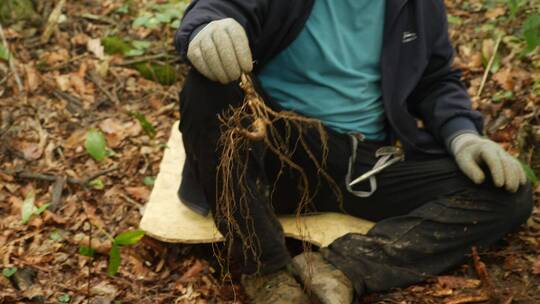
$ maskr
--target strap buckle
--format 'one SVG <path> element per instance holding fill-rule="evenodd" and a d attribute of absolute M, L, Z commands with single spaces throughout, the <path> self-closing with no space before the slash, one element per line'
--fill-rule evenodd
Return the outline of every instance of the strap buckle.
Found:
<path fill-rule="evenodd" d="M 401 148 L 393 146 L 389 146 L 387 147 L 383 147 L 376 151 L 376 157 L 380 158 L 373 168 L 364 174 L 352 181 L 349 185 L 351 187 L 367 180 L 376 175 L 380 173 L 386 169 L 396 164 L 405 160 L 405 156 L 403 151 Z"/>

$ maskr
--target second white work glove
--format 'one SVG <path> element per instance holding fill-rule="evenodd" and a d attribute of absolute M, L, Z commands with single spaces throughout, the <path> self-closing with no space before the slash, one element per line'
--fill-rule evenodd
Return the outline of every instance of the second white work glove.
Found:
<path fill-rule="evenodd" d="M 253 67 L 252 56 L 247 35 L 243 27 L 235 20 L 231 18 L 210 22 L 192 39 L 189 46 L 187 56 L 190 61 L 199 72 L 210 80 L 218 81 L 224 85 L 239 79 L 242 73 L 248 73 L 252 71 Z"/>
<path fill-rule="evenodd" d="M 506 190 L 513 193 L 517 192 L 520 186 L 526 184 L 527 178 L 523 169 L 519 161 L 506 152 L 503 148 L 496 143 L 488 139 L 483 138 L 475 134 L 463 134 L 456 137 L 451 143 L 451 150 L 455 158 L 458 165 L 464 173 L 467 176 L 477 184 L 481 184 L 485 181 L 486 177 L 480 166 L 483 164 L 487 165 L 496 187 L 505 187 Z"/>

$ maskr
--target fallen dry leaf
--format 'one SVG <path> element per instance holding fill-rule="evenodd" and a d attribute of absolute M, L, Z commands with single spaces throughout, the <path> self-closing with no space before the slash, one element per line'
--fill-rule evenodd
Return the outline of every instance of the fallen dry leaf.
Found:
<path fill-rule="evenodd" d="M 105 51 L 100 38 L 95 38 L 97 39 L 89 39 L 87 43 L 87 47 L 88 51 L 94 54 L 97 58 L 101 60 L 105 58 Z"/>
<path fill-rule="evenodd" d="M 487 271 L 487 268 L 484 262 L 482 262 L 478 253 L 478 249 L 475 247 L 473 247 L 472 252 L 472 256 L 476 272 L 480 279 L 482 283 L 484 288 L 491 289 L 493 285 L 491 282 L 491 280 Z"/>
<path fill-rule="evenodd" d="M 490 300 L 490 298 L 487 294 L 483 293 L 479 293 L 481 294 L 467 295 L 459 295 L 445 301 L 444 300 L 444 304 L 462 304 L 477 303 L 481 303 L 486 302 Z"/>
<path fill-rule="evenodd" d="M 60 50 L 49 52 L 45 52 L 41 58 L 41 60 L 50 66 L 54 66 L 65 62 L 69 59 L 69 52 L 65 49 L 58 49 Z"/>
<path fill-rule="evenodd" d="M 506 13 L 506 8 L 501 6 L 500 6 L 486 12 L 485 16 L 489 19 L 493 20 L 501 16 L 504 16 Z"/>
<path fill-rule="evenodd" d="M 147 201 L 150 195 L 150 191 L 147 187 L 143 186 L 139 187 L 128 187 L 126 188 L 126 192 L 133 198 L 140 201 L 145 202 Z"/>
<path fill-rule="evenodd" d="M 90 244 L 90 238 L 88 235 L 84 234 L 78 234 L 74 236 L 74 241 L 77 245 L 81 246 L 90 247 L 96 251 L 97 252 L 103 254 L 108 254 L 112 247 L 112 243 L 110 240 L 106 239 L 98 239 L 97 237 L 93 237 L 91 240 L 91 247 Z"/>
<path fill-rule="evenodd" d="M 30 161 L 39 159 L 42 155 L 43 151 L 40 146 L 39 143 L 34 142 L 20 141 L 16 141 L 13 143 L 13 147 L 17 150 L 21 152 L 24 158 L 25 159 Z"/>
<path fill-rule="evenodd" d="M 27 64 L 25 65 L 24 66 L 25 72 L 26 78 L 25 76 L 26 82 L 26 88 L 29 92 L 33 92 L 37 90 L 39 87 L 41 83 L 40 76 L 37 70 L 31 64 Z"/>
<path fill-rule="evenodd" d="M 206 269 L 206 265 L 201 262 L 199 259 L 195 260 L 194 264 L 189 267 L 189 268 L 182 276 L 179 280 L 179 283 L 185 283 L 192 278 L 196 276 L 200 273 Z"/>
<path fill-rule="evenodd" d="M 66 90 L 67 92 L 70 87 L 70 76 L 68 75 L 60 75 L 55 78 L 58 89 L 65 92 Z"/>
<path fill-rule="evenodd" d="M 532 273 L 536 275 L 540 275 L 540 257 L 538 257 L 537 261 L 533 264 L 532 269 Z"/>
<path fill-rule="evenodd" d="M 493 80 L 494 80 L 504 89 L 508 91 L 512 90 L 513 89 L 515 84 L 514 80 L 512 76 L 512 72 L 510 68 L 506 68 L 499 71 L 495 74 L 493 76 Z"/>
<path fill-rule="evenodd" d="M 453 276 L 441 276 L 437 278 L 437 283 L 443 287 L 454 289 L 474 289 L 480 287 L 481 283 L 481 281 L 479 280 Z"/>
<path fill-rule="evenodd" d="M 98 285 L 94 286 L 90 289 L 92 295 L 97 296 L 105 296 L 114 299 L 118 293 L 118 289 L 113 285 L 105 281 L 101 281 Z"/>

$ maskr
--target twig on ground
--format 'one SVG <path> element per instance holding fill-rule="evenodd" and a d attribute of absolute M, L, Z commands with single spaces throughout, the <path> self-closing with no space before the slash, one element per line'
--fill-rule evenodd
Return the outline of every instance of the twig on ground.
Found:
<path fill-rule="evenodd" d="M 1 111 L 0 114 L 0 120 L 1 124 L 0 125 L 0 140 L 2 140 L 3 136 L 8 133 L 8 132 L 13 125 L 13 120 L 12 115 L 10 111 L 6 110 L 7 111 Z"/>
<path fill-rule="evenodd" d="M 77 16 L 84 19 L 95 21 L 111 25 L 116 25 L 117 23 L 116 21 L 110 18 L 105 16 L 101 16 L 87 13 L 83 14 Z"/>
<path fill-rule="evenodd" d="M 121 102 L 116 98 L 118 97 L 114 95 L 108 90 L 104 87 L 102 82 L 100 78 L 97 76 L 95 72 L 91 72 L 89 76 L 88 75 L 89 80 L 93 82 L 109 99 L 117 105 Z"/>
<path fill-rule="evenodd" d="M 116 171 L 120 168 L 117 166 L 112 166 L 114 167 L 105 170 L 99 171 L 83 179 L 77 180 L 73 180 L 75 181 L 71 183 L 81 184 L 79 185 L 85 185 L 99 177 Z M 69 183 L 69 178 L 68 181 Z"/>
<path fill-rule="evenodd" d="M 63 190 L 68 179 L 64 176 L 58 176 L 53 186 L 51 198 L 51 204 L 49 209 L 54 212 L 54 211 L 58 210 L 59 207 L 61 202 Z"/>
<path fill-rule="evenodd" d="M 2 80 L 0 80 L 0 86 L 2 85 L 8 80 L 12 73 L 10 70 L 5 77 L 2 78 Z"/>
<path fill-rule="evenodd" d="M 49 16 L 45 29 L 41 38 L 42 42 L 43 43 L 47 43 L 54 32 L 58 24 L 64 6 L 66 2 L 66 0 L 59 0 L 57 4 Z"/>
<path fill-rule="evenodd" d="M 9 66 L 13 74 L 17 85 L 20 92 L 24 92 L 24 88 L 22 84 L 22 82 L 17 70 L 14 60 L 13 55 L 11 51 L 9 51 L 9 61 L 8 59 Z M 0 23 L 0 37 L 2 40 L 2 42 L 7 50 L 9 50 L 9 45 L 5 36 L 4 33 L 2 25 Z"/>
<path fill-rule="evenodd" d="M 504 35 L 499 35 L 496 42 L 493 52 L 487 67 L 486 68 L 480 87 L 476 96 L 476 97 L 480 98 L 482 94 L 489 75 L 494 63 L 497 56 L 499 47 L 501 43 L 503 36 Z"/>
<path fill-rule="evenodd" d="M 72 64 L 76 62 L 89 56 L 88 53 L 83 53 L 83 54 L 75 56 L 70 58 L 66 61 L 56 65 L 48 67 L 44 67 L 43 70 L 43 71 L 47 72 L 51 71 L 60 70 L 66 68 L 67 68 Z"/>
<path fill-rule="evenodd" d="M 474 246 L 472 249 L 472 256 L 474 264 L 475 270 L 476 272 L 483 284 L 483 288 L 487 290 L 491 290 L 492 286 L 493 286 L 490 279 L 488 274 L 487 271 L 486 265 L 482 262 L 478 253 L 478 249 Z"/>
<path fill-rule="evenodd" d="M 51 182 L 56 182 L 60 178 L 64 178 L 66 177 L 60 177 L 53 175 L 41 174 L 29 172 L 22 171 L 16 172 L 18 171 L 8 171 L 0 170 L 0 173 L 13 176 L 17 178 Z M 81 179 L 70 178 L 66 178 L 67 183 L 72 184 L 83 186 L 87 186 L 88 183 L 97 178 L 101 176 L 106 175 L 115 171 L 119 169 L 116 165 L 114 167 L 94 173 L 85 178 Z"/>
<path fill-rule="evenodd" d="M 486 302 L 490 300 L 489 296 L 483 293 L 479 294 L 471 295 L 460 295 L 444 302 L 444 304 L 462 304 L 477 303 L 481 303 Z"/>
<path fill-rule="evenodd" d="M 126 60 L 121 63 L 115 64 L 117 66 L 129 66 L 134 64 L 141 63 L 154 60 L 166 58 L 175 58 L 175 56 L 169 53 L 165 52 L 166 53 L 162 53 L 153 55 L 149 55 L 135 58 L 130 60 Z"/>
<path fill-rule="evenodd" d="M 68 101 L 67 109 L 73 114 L 75 115 L 84 116 L 85 112 L 82 103 L 78 98 L 71 95 L 67 93 L 57 90 L 54 90 L 52 94 L 56 97 Z"/>

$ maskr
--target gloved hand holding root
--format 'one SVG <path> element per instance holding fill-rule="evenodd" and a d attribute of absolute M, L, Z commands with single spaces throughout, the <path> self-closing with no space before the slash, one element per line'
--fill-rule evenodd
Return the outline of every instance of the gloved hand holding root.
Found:
<path fill-rule="evenodd" d="M 249 73 L 253 70 L 252 56 L 246 32 L 242 26 L 235 20 L 231 18 L 210 22 L 193 38 L 189 46 L 187 56 L 191 62 L 198 71 L 209 79 L 215 81 L 225 84 L 238 80 L 242 73 Z"/>

